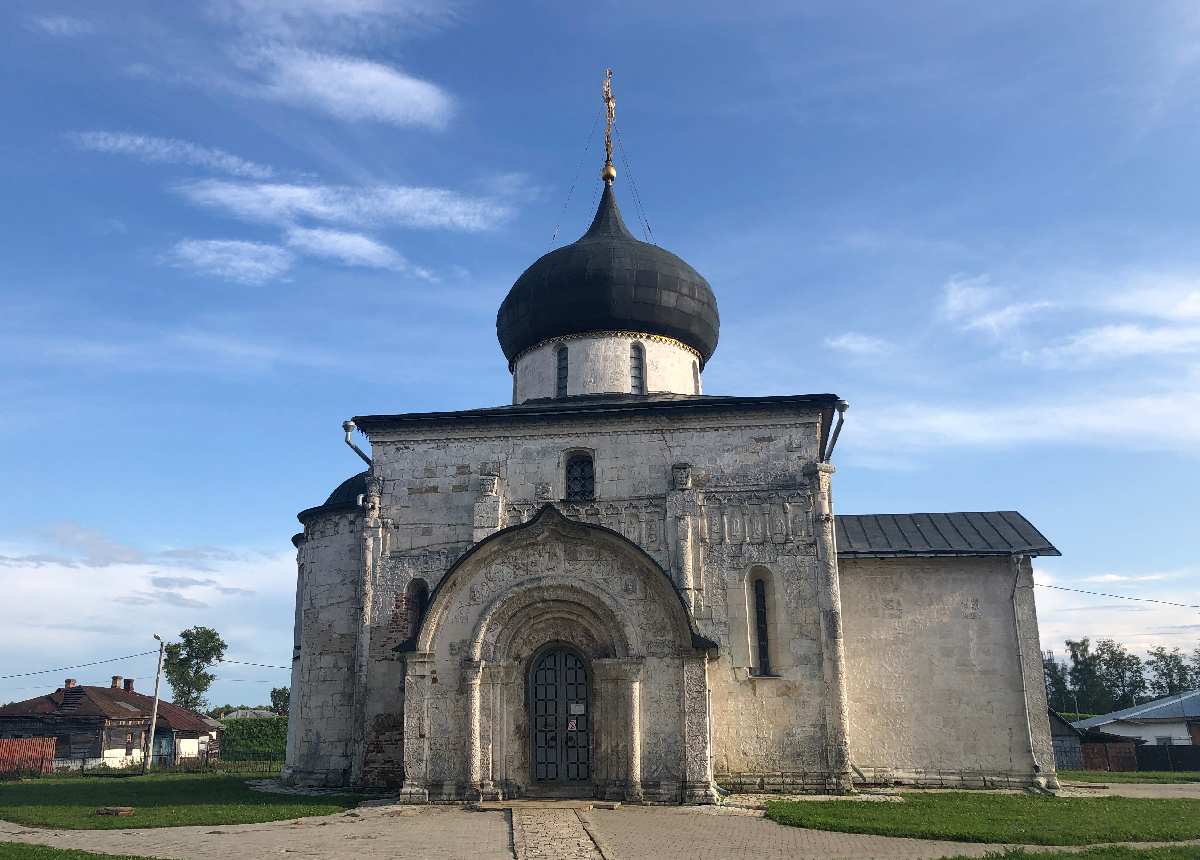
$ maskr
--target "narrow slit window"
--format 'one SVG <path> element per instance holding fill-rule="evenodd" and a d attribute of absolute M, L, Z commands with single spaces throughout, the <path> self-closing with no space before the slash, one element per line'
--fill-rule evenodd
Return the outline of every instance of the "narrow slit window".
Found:
<path fill-rule="evenodd" d="M 768 626 L 765 583 L 763 579 L 757 579 L 754 583 L 756 621 L 757 635 L 758 675 L 767 676 L 771 674 L 769 654 Z"/>
<path fill-rule="evenodd" d="M 567 397 L 568 369 L 568 348 L 564 346 L 558 349 L 556 357 L 557 361 L 556 392 L 556 397 Z"/>
<path fill-rule="evenodd" d="M 415 579 L 409 583 L 406 596 L 406 608 L 408 615 L 408 633 L 410 637 L 415 637 L 428 609 L 429 597 L 429 588 L 424 579 Z"/>
<path fill-rule="evenodd" d="M 697 362 L 693 361 L 692 366 L 694 389 L 694 394 L 698 395 L 701 393 L 700 376 Z"/>
<path fill-rule="evenodd" d="M 632 343 L 630 349 L 630 369 L 631 393 L 637 395 L 646 393 L 644 370 L 644 349 L 639 343 Z"/>
<path fill-rule="evenodd" d="M 573 456 L 567 461 L 566 472 L 566 499 L 570 501 L 582 501 L 593 500 L 595 496 L 594 464 L 592 458 L 586 454 Z"/>

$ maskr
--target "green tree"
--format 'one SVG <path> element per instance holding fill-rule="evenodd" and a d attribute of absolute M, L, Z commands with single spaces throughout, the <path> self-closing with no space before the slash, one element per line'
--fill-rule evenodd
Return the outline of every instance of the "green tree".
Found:
<path fill-rule="evenodd" d="M 272 710 L 279 715 L 288 715 L 290 704 L 290 689 L 286 686 L 278 688 L 272 688 L 270 694 Z"/>
<path fill-rule="evenodd" d="M 1082 711 L 1095 714 L 1103 714 L 1112 710 L 1113 698 L 1105 686 L 1101 674 L 1101 656 L 1091 650 L 1090 639 L 1085 637 L 1079 640 L 1065 640 L 1070 659 L 1070 666 L 1068 673 L 1071 689 Z"/>
<path fill-rule="evenodd" d="M 1071 707 L 1071 694 L 1069 686 L 1068 671 L 1066 663 L 1055 659 L 1053 651 L 1043 652 L 1043 668 L 1048 702 L 1051 708 L 1061 713 L 1067 712 Z"/>
<path fill-rule="evenodd" d="M 1194 666 L 1190 665 L 1186 657 L 1177 647 L 1168 651 L 1164 646 L 1157 646 L 1148 650 L 1149 657 L 1144 664 L 1151 674 L 1150 689 L 1155 696 L 1161 697 L 1174 695 L 1194 688 L 1200 679 Z"/>
<path fill-rule="evenodd" d="M 167 680 L 173 691 L 173 703 L 179 706 L 196 711 L 204 709 L 208 704 L 204 696 L 216 677 L 206 669 L 223 659 L 227 645 L 215 630 L 198 626 L 180 632 L 180 642 L 166 644 L 164 667 Z"/>
<path fill-rule="evenodd" d="M 1099 659 L 1099 679 L 1101 684 L 1111 701 L 1111 706 L 1106 710 L 1115 710 L 1136 705 L 1139 697 L 1145 697 L 1147 689 L 1143 663 L 1139 657 L 1131 653 L 1122 645 L 1111 639 L 1102 639 L 1097 642 L 1096 653 Z"/>

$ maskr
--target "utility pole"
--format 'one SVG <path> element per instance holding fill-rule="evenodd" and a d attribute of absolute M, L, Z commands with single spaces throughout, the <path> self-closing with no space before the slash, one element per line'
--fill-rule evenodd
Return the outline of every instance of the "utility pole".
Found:
<path fill-rule="evenodd" d="M 158 634 L 154 634 L 154 638 L 159 641 L 160 645 L 152 711 L 149 729 L 147 733 L 146 749 L 143 759 L 143 776 L 147 772 L 153 752 L 154 733 L 156 725 L 162 671 L 165 647 L 165 643 Z"/>

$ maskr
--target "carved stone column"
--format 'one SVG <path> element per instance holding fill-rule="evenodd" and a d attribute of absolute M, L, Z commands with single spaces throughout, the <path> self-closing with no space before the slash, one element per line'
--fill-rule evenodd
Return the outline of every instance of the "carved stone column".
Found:
<path fill-rule="evenodd" d="M 709 804 L 719 802 L 719 798 L 713 786 L 710 766 L 711 758 L 708 705 L 707 654 L 703 652 L 698 655 L 683 658 L 684 736 L 685 768 L 685 789 L 683 799 L 685 803 Z"/>
<path fill-rule="evenodd" d="M 467 734 L 467 798 L 471 800 L 480 800 L 482 787 L 481 708 L 481 699 L 482 661 L 463 661 L 462 666 L 468 703 Z"/>
<path fill-rule="evenodd" d="M 641 783 L 641 718 L 640 685 L 644 660 L 639 657 L 597 659 L 592 661 L 594 681 L 599 685 L 603 684 L 606 720 L 604 745 L 608 756 L 620 756 L 623 761 L 608 761 L 610 775 L 605 795 L 606 799 L 640 803 L 643 798 Z M 615 771 L 620 775 L 615 778 L 611 775 Z"/>
<path fill-rule="evenodd" d="M 421 804 L 429 802 L 427 789 L 429 748 L 427 736 L 428 721 L 429 669 L 434 655 L 428 652 L 407 652 L 402 656 L 405 662 L 404 701 L 404 781 L 399 797 L 400 803 Z"/>
<path fill-rule="evenodd" d="M 831 493 L 831 477 L 835 469 L 828 463 L 814 463 L 805 467 L 804 474 L 809 478 L 813 494 L 813 527 L 817 550 L 817 575 L 818 607 L 820 611 L 823 674 L 825 690 L 824 701 L 826 740 L 829 773 L 827 786 L 830 791 L 843 791 L 852 789 L 850 761 L 845 655 L 840 606 L 840 588 Z"/>

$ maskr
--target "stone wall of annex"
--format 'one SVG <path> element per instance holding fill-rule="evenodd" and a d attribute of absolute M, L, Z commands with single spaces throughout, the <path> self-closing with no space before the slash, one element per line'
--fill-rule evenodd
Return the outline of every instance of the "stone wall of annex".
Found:
<path fill-rule="evenodd" d="M 286 776 L 299 782 L 339 785 L 350 781 L 353 752 L 352 714 L 354 705 L 354 672 L 357 642 L 356 629 L 359 583 L 361 576 L 361 513 L 341 511 L 309 519 L 302 538 L 298 538 L 298 568 L 296 618 L 291 684 L 293 694 L 289 724 Z"/>
<path fill-rule="evenodd" d="M 977 558 L 881 558 L 843 559 L 839 564 L 846 640 L 851 755 L 854 763 L 874 781 L 937 785 L 1030 784 L 1034 777 L 1034 754 L 1044 777 L 1054 772 L 1029 559 Z M 1019 614 L 1022 641 L 1018 647 L 1015 611 Z"/>

